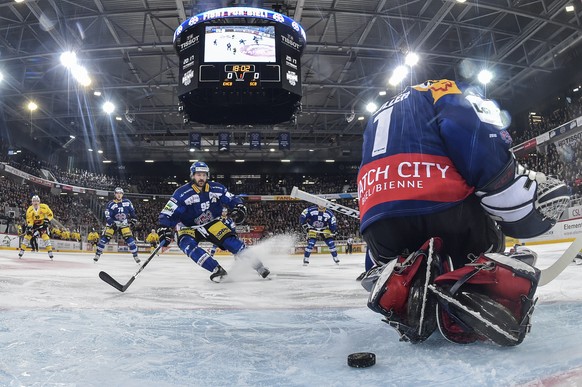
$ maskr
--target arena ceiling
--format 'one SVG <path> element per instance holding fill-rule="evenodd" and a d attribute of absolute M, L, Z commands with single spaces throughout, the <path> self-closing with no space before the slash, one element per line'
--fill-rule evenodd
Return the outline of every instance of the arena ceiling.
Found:
<path fill-rule="evenodd" d="M 496 77 L 486 90 L 489 96 L 511 104 L 528 98 L 539 83 L 561 71 L 574 56 L 582 38 L 582 1 L 485 0 L 460 2 L 451 0 L 401 1 L 373 0 L 196 1 L 192 0 L 31 0 L 0 0 L 0 94 L 1 125 L 8 141 L 15 146 L 26 146 L 57 157 L 67 155 L 79 161 L 107 159 L 119 163 L 149 159 L 158 161 L 199 159 L 227 161 L 237 159 L 260 161 L 326 159 L 357 161 L 360 156 L 361 138 L 366 116 L 365 105 L 369 100 L 383 101 L 378 92 L 385 91 L 389 97 L 397 92 L 387 81 L 393 68 L 402 62 L 407 51 L 415 51 L 421 58 L 407 83 L 442 78 L 475 77 L 474 72 L 483 67 L 491 69 Z M 299 22 L 307 32 L 307 44 L 302 58 L 303 108 L 294 121 L 273 126 L 209 126 L 185 122 L 177 109 L 178 59 L 172 44 L 174 29 L 190 16 L 212 9 L 227 6 L 252 6 L 278 10 Z M 92 77 L 91 87 L 80 87 L 60 63 L 60 54 L 73 49 Z M 202 132 L 204 154 L 189 151 L 188 134 L 192 131 Z M 231 132 L 231 152 L 218 152 L 216 133 L 220 131 Z M 248 150 L 248 133 L 259 130 L 263 137 L 263 150 Z M 283 131 L 291 132 L 291 151 L 278 151 L 277 135 Z M 106 98 L 116 103 L 118 121 L 101 112 L 101 105 Z M 25 107 L 32 99 L 39 108 L 31 113 Z M 574 12 L 566 11 L 568 5 L 574 5 Z"/>

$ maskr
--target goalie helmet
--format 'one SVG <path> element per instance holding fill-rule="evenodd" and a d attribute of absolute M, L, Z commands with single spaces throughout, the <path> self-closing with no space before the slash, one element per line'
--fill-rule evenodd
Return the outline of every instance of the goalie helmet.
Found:
<path fill-rule="evenodd" d="M 205 172 L 209 178 L 210 173 L 209 172 L 209 168 L 207 164 L 203 162 L 199 161 L 194 163 L 193 163 L 190 168 L 190 174 L 191 176 L 198 172 Z"/>
<path fill-rule="evenodd" d="M 37 195 L 33 195 L 31 199 L 32 203 L 40 203 L 40 197 Z"/>
<path fill-rule="evenodd" d="M 120 187 L 116 187 L 118 188 L 115 188 L 114 193 L 117 194 L 117 193 L 124 194 L 124 190 Z"/>

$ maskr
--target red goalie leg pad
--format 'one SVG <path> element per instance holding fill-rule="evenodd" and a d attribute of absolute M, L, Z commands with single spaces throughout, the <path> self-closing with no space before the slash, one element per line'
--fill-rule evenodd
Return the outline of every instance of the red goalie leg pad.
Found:
<path fill-rule="evenodd" d="M 438 253 L 442 247 L 442 241 L 438 238 L 433 238 L 423 245 L 421 249 L 406 258 L 398 257 L 396 261 L 387 264 L 371 292 L 367 307 L 387 317 L 385 321 L 398 330 L 403 341 L 419 342 L 426 339 L 436 327 L 435 314 L 436 300 L 427 287 L 427 275 L 429 285 L 434 278 L 434 268 L 440 265 L 440 257 Z"/>
<path fill-rule="evenodd" d="M 539 270 L 517 260 L 498 254 L 481 254 L 473 263 L 448 273 L 443 274 L 435 279 L 435 283 L 440 286 L 449 284 L 453 293 L 470 286 L 471 290 L 484 294 L 508 308 L 514 315 L 518 321 L 522 319 L 522 297 L 532 299 L 536 291 L 539 278 Z"/>
<path fill-rule="evenodd" d="M 520 343 L 529 329 L 529 321 L 535 302 L 534 297 L 540 273 L 538 269 L 520 261 L 500 254 L 491 253 L 479 256 L 474 262 L 451 272 L 438 276 L 435 280 L 435 291 L 439 297 L 439 302 L 454 320 L 472 325 L 467 332 L 473 329 L 501 345 L 515 345 Z M 470 315 L 470 310 L 477 312 L 480 317 L 475 320 Z M 477 306 L 480 302 L 484 302 L 487 313 Z M 490 330 L 490 326 L 496 326 L 497 331 Z"/>
<path fill-rule="evenodd" d="M 401 316 L 406 313 L 406 305 L 411 284 L 419 269 L 424 260 L 426 260 L 429 249 L 430 239 L 416 252 L 405 258 L 406 257 L 398 256 L 396 266 L 393 272 L 384 284 L 376 284 L 376 286 L 384 285 L 376 301 L 376 305 L 368 305 L 372 310 L 386 315 L 392 311 Z M 439 238 L 433 238 L 433 253 L 439 253 L 442 247 L 442 240 Z M 405 261 L 413 262 L 406 267 Z"/>

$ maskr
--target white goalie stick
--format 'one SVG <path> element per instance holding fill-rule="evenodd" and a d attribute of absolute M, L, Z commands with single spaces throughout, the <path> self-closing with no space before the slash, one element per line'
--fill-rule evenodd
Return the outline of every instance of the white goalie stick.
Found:
<path fill-rule="evenodd" d="M 315 204 L 320 205 L 335 211 L 354 218 L 359 219 L 359 211 L 355 209 L 349 208 L 328 200 L 301 190 L 294 186 L 291 192 L 290 197 L 299 199 Z"/>
<path fill-rule="evenodd" d="M 556 278 L 559 274 L 563 272 L 567 266 L 571 263 L 576 256 L 578 252 L 582 249 L 582 237 L 577 237 L 571 244 L 561 256 L 550 266 L 546 268 L 541 270 L 541 274 L 538 286 L 543 286 L 547 284 Z"/>
<path fill-rule="evenodd" d="M 582 237 L 577 237 L 560 257 L 550 266 L 544 269 L 540 269 L 541 273 L 538 286 L 542 286 L 546 285 L 552 281 L 561 273 L 565 270 L 568 265 L 572 262 L 576 255 L 582 248 Z M 351 217 L 359 219 L 359 211 L 348 207 L 343 206 L 320 197 L 301 190 L 294 186 L 291 192 L 291 197 L 301 199 L 305 201 L 319 205 L 325 206 L 330 209 Z"/>

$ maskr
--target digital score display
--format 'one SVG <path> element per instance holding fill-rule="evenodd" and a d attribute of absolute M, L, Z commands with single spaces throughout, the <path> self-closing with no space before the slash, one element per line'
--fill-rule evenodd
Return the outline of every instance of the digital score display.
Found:
<path fill-rule="evenodd" d="M 174 34 L 174 46 L 179 57 L 179 72 L 178 97 L 183 107 L 185 120 L 208 124 L 275 124 L 291 120 L 299 110 L 302 96 L 300 58 L 305 46 L 305 32 L 298 23 L 286 16 L 273 11 L 247 7 L 232 7 L 208 11 L 192 17 L 181 24 Z"/>
<path fill-rule="evenodd" d="M 238 84 L 250 87 L 255 87 L 259 86 L 260 74 L 259 72 L 255 72 L 255 64 L 224 64 L 224 70 L 226 74 L 226 78 L 222 82 L 222 87 L 232 87 L 236 84 Z"/>

